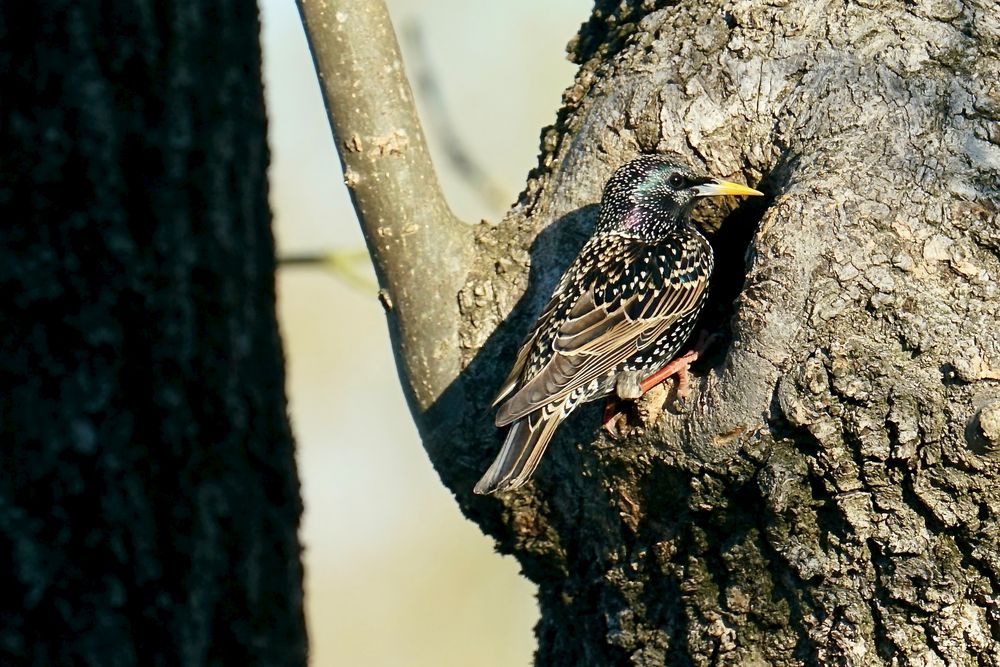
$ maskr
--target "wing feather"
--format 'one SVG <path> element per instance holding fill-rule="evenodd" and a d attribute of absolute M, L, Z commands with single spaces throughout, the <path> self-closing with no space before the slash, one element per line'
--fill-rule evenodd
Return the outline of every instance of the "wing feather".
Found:
<path fill-rule="evenodd" d="M 540 336 L 551 330 L 552 353 L 546 363 L 528 377 L 514 378 L 512 387 L 498 401 L 509 396 L 497 413 L 496 424 L 502 427 L 546 405 L 561 402 L 573 392 L 603 378 L 619 365 L 653 343 L 680 319 L 696 310 L 705 294 L 709 278 L 704 268 L 690 263 L 661 272 L 650 266 L 650 255 L 665 256 L 663 248 L 632 243 L 627 254 L 620 253 L 621 266 L 600 266 L 578 298 L 565 313 L 556 327 L 551 319 L 560 309 L 548 309 L 519 355 L 517 366 L 522 372 L 531 366 L 531 352 L 538 349 Z M 618 285 L 617 297 L 608 284 Z"/>
<path fill-rule="evenodd" d="M 514 365 L 502 385 L 491 406 L 495 407 L 514 392 L 520 383 L 527 361 L 538 340 L 546 324 L 551 318 L 559 304 L 557 298 L 552 297 L 538 318 L 533 328 L 529 333 L 519 349 Z"/>

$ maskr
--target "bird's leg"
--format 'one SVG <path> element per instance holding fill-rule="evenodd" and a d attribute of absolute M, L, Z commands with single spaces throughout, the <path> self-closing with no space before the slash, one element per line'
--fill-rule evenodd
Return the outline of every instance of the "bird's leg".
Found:
<path fill-rule="evenodd" d="M 607 398 L 601 425 L 616 440 L 621 434 L 621 427 L 627 425 L 628 417 L 621 409 L 620 401 L 633 401 L 641 397 L 644 392 L 641 387 L 641 371 L 627 371 L 619 374 L 616 380 L 614 393 Z"/>
<path fill-rule="evenodd" d="M 615 439 L 624 436 L 623 427 L 627 426 L 629 420 L 626 412 L 620 409 L 620 400 L 639 401 L 636 405 L 639 419 L 642 424 L 649 424 L 656 421 L 668 397 L 666 390 L 659 385 L 674 375 L 677 379 L 675 398 L 685 401 L 690 391 L 690 366 L 702 356 L 716 335 L 708 335 L 702 332 L 697 343 L 692 350 L 673 360 L 657 372 L 640 381 L 638 373 L 630 372 L 620 374 L 616 380 L 615 392 L 606 402 L 602 424 L 605 430 Z"/>
<path fill-rule="evenodd" d="M 626 371 L 619 374 L 616 379 L 616 393 L 618 398 L 624 400 L 635 400 L 642 396 L 645 391 L 641 385 L 641 371 Z"/>
<path fill-rule="evenodd" d="M 677 375 L 677 397 L 684 400 L 689 392 L 689 367 L 702 356 L 718 334 L 707 334 L 702 331 L 696 344 L 693 349 L 672 361 L 655 373 L 640 382 L 640 387 L 643 394 L 647 393 L 650 389 L 670 377 Z"/>
<path fill-rule="evenodd" d="M 654 423 L 659 416 L 668 398 L 667 390 L 661 385 L 664 380 L 676 375 L 675 400 L 686 401 L 690 391 L 690 366 L 703 355 L 716 335 L 707 335 L 702 332 L 697 343 L 692 350 L 673 360 L 664 367 L 640 383 L 643 395 L 637 406 L 641 421 L 645 424 Z"/>
<path fill-rule="evenodd" d="M 628 421 L 625 413 L 621 409 L 620 401 L 615 394 L 611 394 L 607 398 L 604 409 L 602 420 L 602 427 L 613 439 L 617 440 L 620 436 L 620 425 Z"/>
<path fill-rule="evenodd" d="M 682 399 L 686 398 L 689 388 L 689 381 L 688 372 L 691 365 L 699 358 L 700 354 L 698 350 L 694 349 L 675 359 L 658 371 L 644 380 L 639 384 L 642 396 L 651 389 L 670 377 L 677 375 L 677 396 Z"/>
<path fill-rule="evenodd" d="M 662 382 L 670 377 L 676 376 L 675 400 L 685 401 L 690 390 L 689 366 L 699 358 L 699 351 L 695 349 L 688 352 L 672 361 L 663 368 L 641 382 L 642 397 L 637 404 L 637 411 L 643 424 L 655 423 L 668 399 L 669 392 Z"/>

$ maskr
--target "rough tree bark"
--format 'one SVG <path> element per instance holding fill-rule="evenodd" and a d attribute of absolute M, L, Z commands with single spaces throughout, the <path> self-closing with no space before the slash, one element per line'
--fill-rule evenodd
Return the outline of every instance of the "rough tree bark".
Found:
<path fill-rule="evenodd" d="M 538 664 L 567 665 L 995 665 L 1000 664 L 1000 318 L 997 281 L 1000 276 L 1000 11 L 992 0 L 821 2 L 809 0 L 656 3 L 601 0 L 570 50 L 581 67 L 556 124 L 543 132 L 541 162 L 504 222 L 475 228 L 476 251 L 458 296 L 458 322 L 443 307 L 436 315 L 458 329 L 464 368 L 430 409 L 414 409 L 433 463 L 465 512 L 521 561 L 525 574 L 539 585 Z M 678 150 L 715 176 L 743 179 L 770 194 L 769 202 L 702 211 L 721 260 L 705 327 L 724 333 L 700 371 L 690 399 L 625 441 L 612 442 L 597 431 L 597 408 L 582 411 L 561 429 L 533 485 L 500 498 L 476 498 L 470 490 L 500 444 L 485 410 L 524 334 L 561 272 L 588 233 L 602 184 L 614 168 L 640 152 Z"/>
<path fill-rule="evenodd" d="M 305 665 L 306 649 L 297 527 L 301 509 L 284 393 L 283 367 L 274 306 L 274 251 L 266 193 L 267 154 L 256 6 L 245 2 L 173 2 L 101 3 L 54 0 L 42 3 L 5 3 L 0 13 L 0 274 L 0 588 L 0 662 L 4 665 Z"/>

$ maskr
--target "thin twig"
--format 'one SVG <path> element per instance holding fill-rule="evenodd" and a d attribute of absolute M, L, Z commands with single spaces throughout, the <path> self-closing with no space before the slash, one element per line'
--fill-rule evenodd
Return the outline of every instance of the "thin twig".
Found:
<path fill-rule="evenodd" d="M 503 211 L 514 196 L 500 187 L 487 171 L 473 156 L 460 136 L 455 130 L 456 125 L 448 111 L 448 107 L 431 65 L 422 29 L 415 21 L 409 21 L 402 29 L 403 38 L 413 55 L 412 59 L 415 84 L 425 102 L 426 120 L 438 137 L 445 156 L 452 165 L 456 174 L 494 211 Z"/>
<path fill-rule="evenodd" d="M 284 268 L 313 267 L 323 269 L 353 289 L 366 294 L 378 294 L 378 285 L 370 279 L 370 259 L 366 250 L 336 250 L 323 253 L 310 253 L 287 255 L 279 258 L 278 266 Z"/>

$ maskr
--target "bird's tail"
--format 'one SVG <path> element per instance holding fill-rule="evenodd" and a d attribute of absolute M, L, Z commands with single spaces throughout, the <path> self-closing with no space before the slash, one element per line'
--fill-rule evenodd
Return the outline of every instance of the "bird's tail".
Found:
<path fill-rule="evenodd" d="M 474 488 L 476 494 L 486 494 L 518 488 L 528 481 L 536 469 L 557 427 L 566 416 L 558 406 L 553 410 L 547 406 L 529 414 L 513 423 L 498 456 Z"/>

